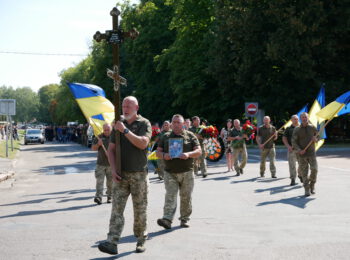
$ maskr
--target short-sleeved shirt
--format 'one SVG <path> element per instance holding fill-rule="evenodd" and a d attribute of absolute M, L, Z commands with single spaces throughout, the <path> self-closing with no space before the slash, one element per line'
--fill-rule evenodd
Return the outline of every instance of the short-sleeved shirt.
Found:
<path fill-rule="evenodd" d="M 197 127 L 193 126 L 187 130 L 195 134 L 198 134 L 200 130 L 200 127 Z M 204 139 L 198 139 L 201 147 L 203 147 L 204 144 L 203 143 Z"/>
<path fill-rule="evenodd" d="M 264 144 L 276 131 L 275 127 L 271 125 L 270 126 L 268 129 L 265 125 L 263 125 L 259 127 L 257 132 L 257 136 L 260 136 L 261 140 L 261 144 Z M 264 145 L 264 148 L 269 149 L 274 148 L 275 146 L 274 142 L 274 138 L 271 138 L 269 142 Z"/>
<path fill-rule="evenodd" d="M 120 136 L 121 150 L 121 170 L 127 172 L 138 172 L 147 171 L 147 149 L 142 150 L 133 145 L 122 132 Z M 149 120 L 145 118 L 140 115 L 138 115 L 135 121 L 130 124 L 128 124 L 126 120 L 123 121 L 124 125 L 133 133 L 138 136 L 144 136 L 150 139 L 152 135 L 152 129 Z M 110 142 L 116 144 L 115 137 L 116 130 L 113 129 L 111 135 Z"/>
<path fill-rule="evenodd" d="M 301 125 L 295 128 L 293 132 L 292 141 L 293 148 L 298 152 L 302 150 L 309 144 L 313 137 L 317 134 L 317 130 L 316 127 L 311 124 L 309 124 L 305 126 Z M 315 156 L 315 145 L 310 145 L 309 147 L 303 155 L 299 155 L 302 157 Z"/>
<path fill-rule="evenodd" d="M 97 162 L 98 165 L 105 166 L 109 166 L 109 162 L 105 151 L 104 151 L 103 147 L 100 146 L 98 149 Z M 98 137 L 102 140 L 104 147 L 108 150 L 109 143 L 110 139 L 111 138 L 104 135 L 105 134 L 100 134 Z M 98 138 L 94 138 L 93 141 L 93 145 L 96 145 L 98 142 Z"/>
<path fill-rule="evenodd" d="M 200 145 L 198 140 L 196 136 L 191 132 L 186 130 L 182 130 L 184 131 L 179 135 L 177 135 L 173 132 L 169 132 L 163 135 L 159 142 L 158 147 L 162 148 L 164 153 L 169 153 L 169 141 L 173 138 L 178 138 L 183 139 L 183 148 L 182 146 L 183 153 L 193 151 L 195 147 L 199 147 Z M 185 160 L 176 158 L 169 160 L 164 160 L 165 164 L 165 171 L 172 173 L 180 173 L 187 172 L 193 170 L 194 164 L 194 158 L 189 158 Z"/>
<path fill-rule="evenodd" d="M 229 132 L 229 137 L 235 137 L 239 136 L 242 137 L 243 135 L 242 128 L 239 129 L 239 130 L 234 127 L 235 128 L 232 128 Z M 243 148 L 243 147 L 245 144 L 245 140 L 241 141 L 242 140 L 233 140 L 232 143 L 235 144 L 235 142 L 240 141 L 239 144 L 240 145 L 234 145 L 234 148 Z"/>
<path fill-rule="evenodd" d="M 295 128 L 295 127 L 296 126 L 292 125 L 288 127 L 287 127 L 284 132 L 283 136 L 286 137 L 289 145 L 292 146 L 292 138 L 293 132 Z"/>

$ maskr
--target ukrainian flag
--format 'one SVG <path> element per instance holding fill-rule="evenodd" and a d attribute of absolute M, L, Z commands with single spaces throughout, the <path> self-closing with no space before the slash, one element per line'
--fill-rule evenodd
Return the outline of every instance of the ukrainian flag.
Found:
<path fill-rule="evenodd" d="M 325 122 L 325 120 L 321 118 L 318 117 L 317 114 L 324 106 L 325 108 L 325 91 L 324 84 L 322 84 L 318 95 L 311 108 L 309 112 L 309 120 L 318 130 L 322 129 L 322 130 L 319 135 L 320 136 L 320 140 L 316 143 L 316 151 L 322 146 L 326 137 L 326 133 L 324 128 L 323 126 Z"/>
<path fill-rule="evenodd" d="M 348 113 L 349 113 L 350 107 L 349 109 L 350 95 L 350 91 L 348 91 L 340 96 L 334 101 L 329 104 L 317 113 L 318 117 L 323 119 L 324 120 L 331 120 L 336 116 L 342 115 Z"/>
<path fill-rule="evenodd" d="M 68 85 L 77 102 L 85 117 L 94 130 L 94 134 L 97 136 L 103 132 L 103 124 L 107 123 L 111 124 L 114 119 L 114 107 L 112 103 L 105 97 L 105 93 L 103 89 L 97 86 L 89 84 L 75 83 L 68 83 Z"/>

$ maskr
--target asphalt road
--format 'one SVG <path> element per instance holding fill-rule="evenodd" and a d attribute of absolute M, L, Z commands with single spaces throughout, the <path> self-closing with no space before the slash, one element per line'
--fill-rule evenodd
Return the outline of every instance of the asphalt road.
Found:
<path fill-rule="evenodd" d="M 95 182 L 94 171 L 96 154 L 76 144 L 48 144 L 23 146 L 16 167 L 16 178 L 0 183 L 0 259 L 113 259 L 117 258 L 134 259 L 337 259 L 350 259 L 350 149 L 324 149 L 319 152 L 319 174 L 316 189 L 317 194 L 307 198 L 303 197 L 303 188 L 299 185 L 291 187 L 290 183 L 285 150 L 277 151 L 277 179 L 259 177 L 259 154 L 257 150 L 249 150 L 248 155 L 250 159 L 243 176 L 236 177 L 233 173 L 226 173 L 225 161 L 210 164 L 207 178 L 196 177 L 193 199 L 193 215 L 188 229 L 180 228 L 178 220 L 174 221 L 172 230 L 166 231 L 156 224 L 157 218 L 161 217 L 165 192 L 163 184 L 151 170 L 148 218 L 148 231 L 150 235 L 145 253 L 141 254 L 134 253 L 136 241 L 133 236 L 132 227 L 133 217 L 131 201 L 129 199 L 125 213 L 126 222 L 119 248 L 119 256 L 111 257 L 98 251 L 97 244 L 106 238 L 111 208 L 111 204 L 102 203 L 99 207 L 93 203 Z"/>

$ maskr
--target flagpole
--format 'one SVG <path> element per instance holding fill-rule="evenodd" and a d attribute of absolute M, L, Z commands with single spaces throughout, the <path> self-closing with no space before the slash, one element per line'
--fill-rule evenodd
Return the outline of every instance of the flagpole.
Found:
<path fill-rule="evenodd" d="M 313 136 L 318 137 L 322 131 L 324 131 L 325 128 L 329 123 L 330 122 L 333 120 L 334 116 L 329 120 L 320 128 L 319 132 L 315 135 Z M 306 150 L 310 147 L 313 142 L 314 144 L 314 140 L 311 140 L 308 144 L 302 151 L 306 152 Z M 334 115 L 338 113 L 339 111 L 338 112 L 334 114 Z"/>
<path fill-rule="evenodd" d="M 265 146 L 275 135 L 277 131 L 277 137 L 279 132 L 280 131 L 285 127 L 283 126 L 279 129 L 266 140 L 268 141 L 266 141 L 261 145 Z"/>
<path fill-rule="evenodd" d="M 108 159 L 108 153 L 102 141 L 102 147 Z M 100 130 L 101 130 L 95 122 L 91 119 L 90 122 L 91 122 Z M 95 135 L 98 140 L 102 140 L 97 136 L 99 135 Z M 102 130 L 101 132 L 103 132 Z"/>

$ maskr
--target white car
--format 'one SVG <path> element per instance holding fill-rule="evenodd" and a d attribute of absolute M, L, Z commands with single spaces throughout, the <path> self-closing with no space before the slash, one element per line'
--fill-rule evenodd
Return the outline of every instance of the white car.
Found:
<path fill-rule="evenodd" d="M 39 143 L 44 144 L 45 140 L 45 139 L 41 130 L 39 129 L 27 129 L 25 133 L 24 140 L 24 144 L 27 145 L 29 143 Z"/>

